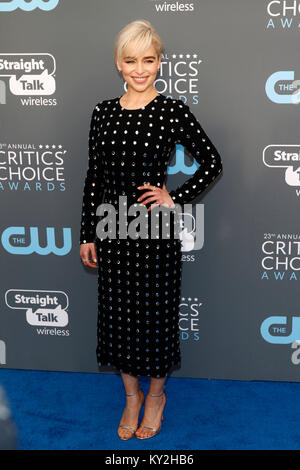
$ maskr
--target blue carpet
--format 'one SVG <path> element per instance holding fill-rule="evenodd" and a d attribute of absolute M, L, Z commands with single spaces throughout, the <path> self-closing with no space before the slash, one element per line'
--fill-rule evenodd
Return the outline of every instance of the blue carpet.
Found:
<path fill-rule="evenodd" d="M 167 399 L 161 433 L 148 440 L 139 440 L 135 437 L 128 441 L 121 441 L 117 435 L 117 429 L 125 404 L 125 398 L 121 376 L 114 374 L 102 374 L 0 369 L 0 384 L 6 393 L 18 431 L 19 449 L 30 450 L 98 450 L 102 449 L 123 450 L 140 449 L 153 450 L 202 450 L 229 449 L 233 450 L 262 449 L 272 450 L 276 449 L 291 450 L 300 449 L 300 383 L 280 382 L 213 380 L 168 378 L 165 388 Z M 149 377 L 141 377 L 141 386 L 147 393 L 149 382 Z"/>

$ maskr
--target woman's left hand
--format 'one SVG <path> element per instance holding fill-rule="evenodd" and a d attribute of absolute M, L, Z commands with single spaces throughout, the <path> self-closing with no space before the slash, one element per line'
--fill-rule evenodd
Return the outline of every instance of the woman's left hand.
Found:
<path fill-rule="evenodd" d="M 144 205 L 152 201 L 156 201 L 146 210 L 152 210 L 153 207 L 160 206 L 171 207 L 175 207 L 174 202 L 166 189 L 165 183 L 162 188 L 149 184 L 143 185 L 138 187 L 137 189 L 146 189 L 150 190 L 142 194 L 138 199 L 139 202 L 144 201 L 140 204 Z"/>

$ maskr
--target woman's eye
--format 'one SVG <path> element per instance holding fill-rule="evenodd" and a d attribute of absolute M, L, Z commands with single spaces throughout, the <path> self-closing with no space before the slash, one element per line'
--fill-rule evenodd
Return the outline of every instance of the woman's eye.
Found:
<path fill-rule="evenodd" d="M 153 63 L 153 60 L 150 59 L 150 60 L 145 61 L 147 62 Z M 126 61 L 126 63 L 131 63 L 134 61 Z"/>

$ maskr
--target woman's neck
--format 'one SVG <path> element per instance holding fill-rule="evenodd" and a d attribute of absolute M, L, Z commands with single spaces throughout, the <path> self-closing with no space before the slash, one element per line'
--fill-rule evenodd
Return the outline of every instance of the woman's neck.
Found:
<path fill-rule="evenodd" d="M 128 91 L 121 97 L 122 101 L 120 100 L 120 104 L 123 105 L 131 107 L 135 107 L 142 106 L 146 104 L 158 95 L 157 89 L 153 88 L 149 92 L 145 91 L 146 92 L 142 92 Z"/>

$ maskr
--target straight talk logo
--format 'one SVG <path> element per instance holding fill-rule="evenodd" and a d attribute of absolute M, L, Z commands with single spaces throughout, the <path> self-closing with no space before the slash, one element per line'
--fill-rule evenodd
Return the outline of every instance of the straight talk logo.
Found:
<path fill-rule="evenodd" d="M 57 104 L 56 98 L 48 98 L 49 95 L 53 95 L 56 90 L 56 80 L 55 76 L 56 70 L 56 61 L 54 56 L 49 53 L 0 53 L 0 104 L 6 104 L 6 85 L 11 94 L 16 96 L 20 96 L 22 106 L 28 106 L 45 104 L 46 106 Z"/>
<path fill-rule="evenodd" d="M 300 144 L 272 144 L 265 147 L 263 151 L 263 162 L 266 167 L 276 169 L 276 170 L 280 169 L 283 175 L 285 183 L 289 186 L 295 188 L 295 193 L 298 198 L 300 195 Z"/>
<path fill-rule="evenodd" d="M 15 311 L 22 310 L 25 314 L 27 324 L 35 328 L 37 334 L 45 336 L 49 335 L 54 336 L 61 336 L 63 337 L 70 336 L 70 331 L 64 328 L 69 324 L 69 319 L 68 310 L 69 302 L 67 294 L 62 291 L 39 290 L 17 289 L 9 289 L 5 294 L 5 302 L 7 306 Z"/>

